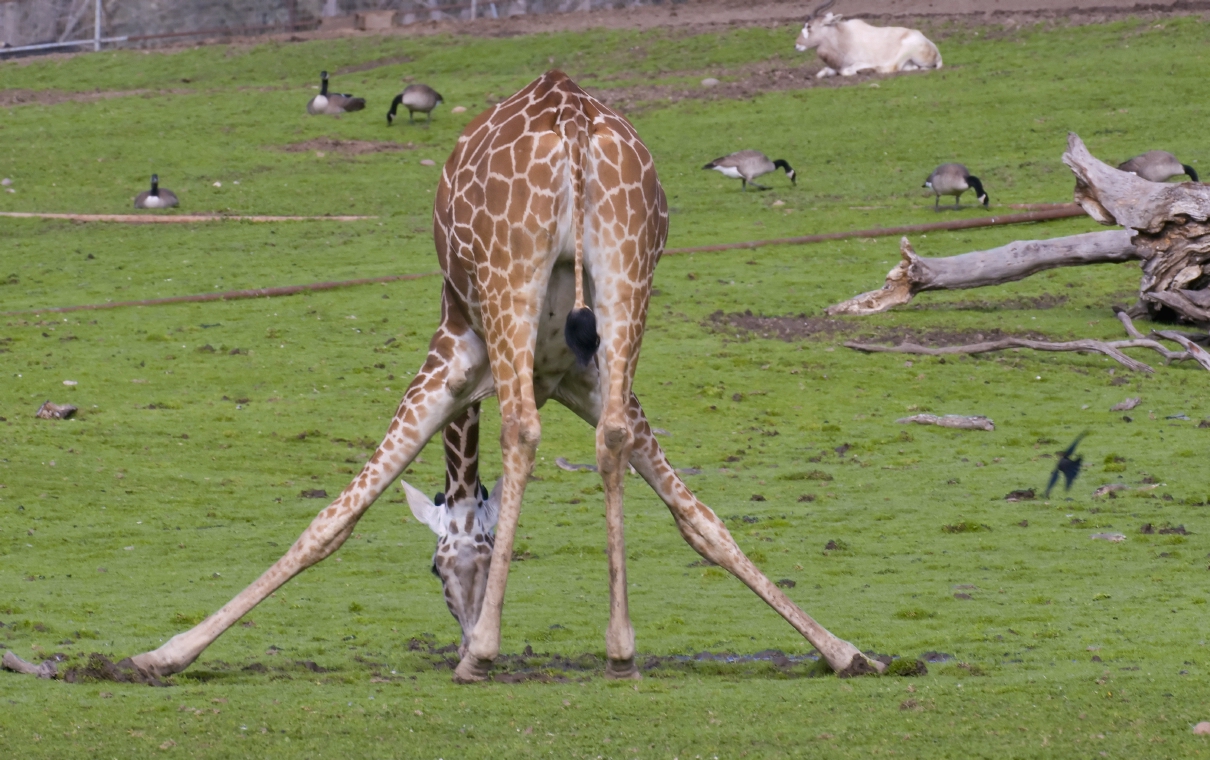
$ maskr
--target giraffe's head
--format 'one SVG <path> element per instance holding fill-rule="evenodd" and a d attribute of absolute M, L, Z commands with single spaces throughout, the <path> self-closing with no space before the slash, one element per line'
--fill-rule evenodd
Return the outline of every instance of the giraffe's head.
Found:
<path fill-rule="evenodd" d="M 497 521 L 501 486 L 499 480 L 491 493 L 476 479 L 470 488 L 456 487 L 445 493 L 437 493 L 433 499 L 405 482 L 402 483 L 411 511 L 417 520 L 429 526 L 438 537 L 431 570 L 441 581 L 447 606 L 461 627 L 462 641 L 459 651 L 460 657 L 465 655 L 470 636 L 482 608 L 494 543 L 493 531 Z"/>

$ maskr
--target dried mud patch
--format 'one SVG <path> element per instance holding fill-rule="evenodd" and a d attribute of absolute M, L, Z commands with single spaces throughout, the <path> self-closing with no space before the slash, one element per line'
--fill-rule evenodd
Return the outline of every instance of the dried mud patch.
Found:
<path fill-rule="evenodd" d="M 412 62 L 413 58 L 408 55 L 399 55 L 395 56 L 389 56 L 365 62 L 344 67 L 336 70 L 335 75 L 344 75 L 368 71 L 382 67 Z"/>
<path fill-rule="evenodd" d="M 607 86 L 586 88 L 592 95 L 613 108 L 632 115 L 651 105 L 662 105 L 688 100 L 749 100 L 763 94 L 782 91 L 857 86 L 900 74 L 885 75 L 865 73 L 849 77 L 835 77 L 821 80 L 814 77 L 823 66 L 817 59 L 811 59 L 798 66 L 779 65 L 769 62 L 762 62 L 732 69 L 671 72 L 663 75 L 668 78 L 690 79 L 690 82 L 645 84 L 614 87 Z M 701 86 L 700 81 L 707 77 L 719 79 L 719 83 L 711 87 Z"/>
<path fill-rule="evenodd" d="M 0 107 L 12 107 L 26 105 L 54 105 L 70 102 L 92 102 L 114 98 L 129 97 L 150 94 L 151 90 L 71 92 L 56 90 L 37 90 L 14 88 L 12 89 L 0 89 Z"/>
<path fill-rule="evenodd" d="M 969 311 L 983 311 L 987 312 L 998 311 L 1045 310 L 1064 306 L 1068 301 L 1068 296 L 1049 294 L 1044 294 L 1037 296 L 1000 299 L 976 299 L 951 302 L 917 303 L 907 307 L 912 310 Z"/>
<path fill-rule="evenodd" d="M 942 328 L 922 329 L 898 326 L 877 329 L 862 336 L 863 340 L 899 346 L 906 343 L 910 344 L 933 347 L 955 346 L 994 341 L 1010 338 L 1021 338 L 1043 341 L 1053 340 L 1052 337 L 1036 331 L 1006 331 L 998 328 L 984 329 L 951 330 Z"/>
<path fill-rule="evenodd" d="M 730 338 L 745 341 L 755 337 L 793 342 L 816 337 L 827 337 L 854 332 L 859 329 L 857 324 L 848 320 L 820 317 L 812 317 L 805 314 L 778 316 L 755 315 L 749 310 L 742 313 L 725 313 L 720 310 L 711 314 L 701 325 L 708 331 L 725 335 Z"/>
<path fill-rule="evenodd" d="M 162 687 L 169 685 L 160 679 L 142 673 L 133 666 L 129 659 L 115 663 L 107 657 L 99 653 L 91 653 L 84 665 L 66 668 L 61 675 L 62 680 L 71 683 L 85 683 L 101 681 L 120 683 L 131 683 Z"/>
<path fill-rule="evenodd" d="M 412 142 L 402 143 L 379 141 L 348 140 L 328 136 L 324 136 L 301 142 L 289 144 L 281 148 L 284 152 L 298 153 L 313 152 L 333 153 L 345 155 L 361 155 L 371 153 L 393 152 L 413 150 L 417 147 Z"/>

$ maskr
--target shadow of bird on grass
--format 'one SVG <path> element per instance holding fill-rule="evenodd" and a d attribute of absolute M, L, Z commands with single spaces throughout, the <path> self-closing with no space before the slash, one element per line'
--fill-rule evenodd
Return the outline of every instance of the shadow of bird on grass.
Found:
<path fill-rule="evenodd" d="M 1045 493 L 1045 498 L 1049 498 L 1051 491 L 1058 481 L 1061 473 L 1065 479 L 1065 492 L 1070 490 L 1081 469 L 1083 460 L 1083 456 L 1073 456 L 1075 450 L 1080 441 L 1089 433 L 1085 431 L 1079 435 L 1067 449 L 1059 453 L 1059 459 L 1052 472 Z"/>

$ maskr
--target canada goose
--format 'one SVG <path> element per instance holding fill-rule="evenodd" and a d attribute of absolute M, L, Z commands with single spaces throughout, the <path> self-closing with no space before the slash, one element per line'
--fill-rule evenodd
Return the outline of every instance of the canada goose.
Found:
<path fill-rule="evenodd" d="M 392 124 L 400 104 L 407 108 L 409 113 L 409 123 L 414 121 L 413 115 L 415 111 L 427 114 L 427 121 L 431 121 L 431 112 L 438 105 L 444 102 L 442 96 L 428 85 L 422 84 L 411 84 L 395 97 L 387 115 L 388 125 Z"/>
<path fill-rule="evenodd" d="M 771 189 L 753 182 L 756 178 L 782 168 L 792 183 L 796 185 L 796 173 L 785 160 L 780 159 L 772 161 L 760 151 L 752 150 L 743 150 L 719 158 L 705 165 L 703 170 L 715 170 L 727 177 L 742 179 L 742 190 L 746 191 L 747 186 L 750 182 L 754 187 L 764 190 Z"/>
<path fill-rule="evenodd" d="M 312 115 L 337 115 L 348 112 L 360 111 L 365 108 L 366 103 L 364 98 L 354 97 L 350 94 L 328 93 L 329 80 L 327 71 L 321 71 L 321 91 L 307 103 L 307 112 Z"/>
<path fill-rule="evenodd" d="M 1199 182 L 1198 175 L 1192 167 L 1183 164 L 1172 154 L 1165 151 L 1153 150 L 1134 157 L 1119 165 L 1119 170 L 1133 173 L 1142 178 L 1154 182 L 1164 182 L 1175 176 L 1185 174 L 1194 182 Z"/>
<path fill-rule="evenodd" d="M 139 193 L 134 200 L 134 207 L 140 209 L 157 209 L 175 207 L 179 205 L 178 197 L 170 190 L 158 188 L 158 174 L 152 174 L 150 190 Z"/>
<path fill-rule="evenodd" d="M 922 186 L 932 189 L 936 196 L 935 209 L 939 210 L 939 199 L 941 195 L 955 195 L 955 203 L 954 208 L 958 208 L 961 195 L 968 190 L 975 190 L 977 198 L 984 206 L 988 207 L 989 199 L 979 179 L 970 175 L 966 167 L 958 163 L 947 163 L 939 166 L 931 173 Z"/>

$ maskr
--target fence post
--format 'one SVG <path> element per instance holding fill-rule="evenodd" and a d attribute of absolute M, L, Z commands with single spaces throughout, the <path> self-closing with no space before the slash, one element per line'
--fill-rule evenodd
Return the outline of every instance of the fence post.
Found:
<path fill-rule="evenodd" d="M 102 35 L 101 31 L 102 17 L 102 0 L 95 0 L 94 29 L 94 51 L 99 52 L 101 48 L 101 41 Z"/>
<path fill-rule="evenodd" d="M 470 13 L 470 19 L 473 20 L 477 17 L 477 0 L 471 0 Z"/>

